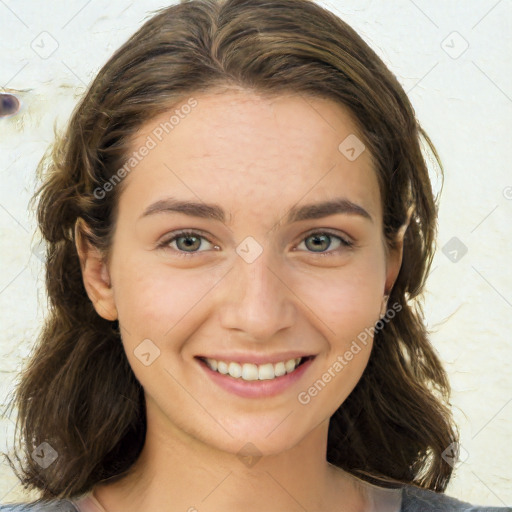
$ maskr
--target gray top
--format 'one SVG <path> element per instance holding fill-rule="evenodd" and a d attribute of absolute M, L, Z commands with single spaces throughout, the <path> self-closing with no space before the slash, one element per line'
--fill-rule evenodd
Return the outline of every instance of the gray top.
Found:
<path fill-rule="evenodd" d="M 463 502 L 444 494 L 408 485 L 394 492 L 401 498 L 401 504 L 398 512 L 512 512 L 512 507 L 489 507 L 473 505 Z M 0 512 L 82 512 L 93 509 L 86 507 L 82 508 L 80 502 L 85 503 L 85 501 L 89 502 L 89 495 L 79 499 L 71 500 L 64 499 L 51 501 L 44 504 L 24 503 L 20 503 L 0 505 Z M 377 512 L 384 509 L 380 505 L 376 504 L 373 509 Z M 98 508 L 95 510 L 104 510 Z"/>

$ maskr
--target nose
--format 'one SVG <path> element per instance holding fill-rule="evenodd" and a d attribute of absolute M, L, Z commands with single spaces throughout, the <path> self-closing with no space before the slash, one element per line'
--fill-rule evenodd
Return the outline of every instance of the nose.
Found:
<path fill-rule="evenodd" d="M 256 260 L 249 263 L 241 257 L 237 257 L 232 270 L 226 283 L 226 294 L 221 310 L 221 323 L 223 328 L 244 332 L 249 340 L 265 342 L 274 337 L 276 333 L 290 327 L 294 324 L 296 315 L 295 295 L 287 282 L 279 264 L 271 257 L 270 250 L 264 250 Z"/>

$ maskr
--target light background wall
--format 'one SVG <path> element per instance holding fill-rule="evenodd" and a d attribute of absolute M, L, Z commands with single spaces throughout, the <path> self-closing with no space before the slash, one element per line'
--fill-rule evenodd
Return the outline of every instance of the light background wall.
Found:
<path fill-rule="evenodd" d="M 452 402 L 461 433 L 463 461 L 459 461 L 447 493 L 464 500 L 492 505 L 512 506 L 511 433 L 512 407 L 511 342 L 512 294 L 511 248 L 512 203 L 511 140 L 512 102 L 512 4 L 509 0 L 433 1 L 335 0 L 322 3 L 352 25 L 386 62 L 408 92 L 419 119 L 437 146 L 447 173 L 441 198 L 439 246 L 429 279 L 425 309 L 434 344 L 446 366 L 453 388 Z M 36 184 L 35 167 L 52 138 L 54 121 L 61 128 L 92 78 L 116 49 L 157 9 L 170 4 L 161 0 L 147 0 L 143 2 L 86 0 L 69 2 L 22 0 L 0 0 L 0 92 L 14 92 L 23 102 L 19 115 L 0 120 L 0 234 L 2 247 L 0 255 L 0 400 L 3 404 L 28 353 L 45 311 L 42 262 L 33 214 L 27 210 L 27 204 Z M 11 502 L 27 497 L 7 465 L 0 466 L 0 503 Z M 12 421 L 2 418 L 1 449 L 5 448 L 12 431 Z"/>

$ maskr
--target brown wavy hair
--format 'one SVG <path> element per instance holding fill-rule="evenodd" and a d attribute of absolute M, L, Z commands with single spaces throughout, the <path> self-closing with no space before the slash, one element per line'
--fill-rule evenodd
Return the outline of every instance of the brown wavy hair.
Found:
<path fill-rule="evenodd" d="M 92 232 L 82 234 L 108 256 L 115 224 L 120 185 L 107 194 L 94 194 L 126 163 L 133 137 L 142 124 L 169 109 L 184 98 L 197 93 L 239 88 L 267 95 L 297 94 L 330 99 L 348 108 L 357 121 L 363 141 L 372 156 L 381 191 L 385 241 L 391 248 L 412 207 L 412 216 L 404 237 L 402 266 L 388 300 L 403 306 L 400 312 L 375 334 L 375 341 L 367 367 L 356 387 L 330 419 L 327 460 L 345 471 L 383 486 L 413 485 L 443 492 L 448 484 L 453 468 L 442 459 L 442 452 L 459 438 L 449 404 L 450 389 L 447 375 L 429 340 L 420 300 L 435 248 L 438 197 L 434 196 L 422 144 L 430 152 L 439 176 L 444 172 L 433 143 L 421 127 L 405 91 L 379 57 L 350 26 L 329 11 L 309 0 L 190 0 L 157 11 L 104 65 L 75 109 L 65 132 L 58 136 L 39 164 L 38 171 L 45 179 L 31 200 L 37 200 L 37 220 L 46 244 L 46 283 L 50 311 L 12 399 L 17 408 L 15 454 L 21 470 L 6 456 L 24 487 L 40 491 L 40 500 L 78 497 L 106 478 L 117 479 L 126 474 L 142 450 L 146 429 L 144 393 L 128 362 L 121 342 L 119 321 L 107 321 L 97 314 L 84 288 L 73 228 L 80 217 Z M 57 451 L 58 458 L 45 470 L 29 455 L 45 440 Z"/>

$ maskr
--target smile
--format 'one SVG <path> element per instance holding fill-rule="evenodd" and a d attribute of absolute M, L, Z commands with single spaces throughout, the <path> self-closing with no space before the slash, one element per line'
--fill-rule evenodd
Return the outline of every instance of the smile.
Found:
<path fill-rule="evenodd" d="M 224 375 L 228 375 L 236 379 L 241 379 L 246 381 L 267 380 L 272 380 L 293 372 L 298 366 L 308 358 L 299 357 L 275 363 L 266 363 L 259 365 L 248 363 L 241 364 L 236 362 L 219 361 L 211 358 L 205 358 L 203 359 L 210 369 Z"/>
<path fill-rule="evenodd" d="M 244 355 L 239 358 L 234 354 L 230 357 L 223 357 L 219 354 L 217 358 L 202 356 L 196 356 L 202 369 L 213 383 L 231 394 L 237 395 L 244 398 L 269 398 L 283 393 L 301 379 L 316 358 L 316 355 L 301 356 L 295 353 L 278 356 L 265 357 L 261 355 Z"/>

